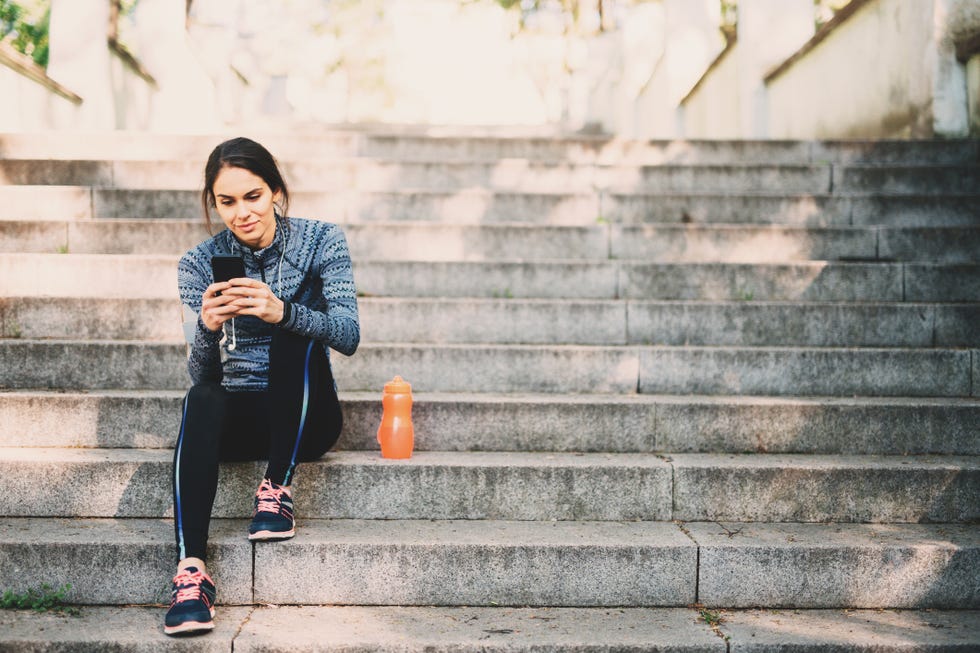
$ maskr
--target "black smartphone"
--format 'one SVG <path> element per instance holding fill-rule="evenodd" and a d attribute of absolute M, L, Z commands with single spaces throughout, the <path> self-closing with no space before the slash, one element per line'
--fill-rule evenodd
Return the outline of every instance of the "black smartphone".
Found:
<path fill-rule="evenodd" d="M 242 278 L 246 276 L 243 258 L 241 256 L 219 255 L 214 255 L 211 260 L 213 278 L 214 282 L 218 282 L 227 281 L 234 278 Z"/>

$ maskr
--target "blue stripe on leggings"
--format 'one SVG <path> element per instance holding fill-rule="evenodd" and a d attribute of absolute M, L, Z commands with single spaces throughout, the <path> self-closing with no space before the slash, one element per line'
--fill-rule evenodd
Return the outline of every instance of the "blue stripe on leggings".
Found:
<path fill-rule="evenodd" d="M 312 349 L 316 341 L 311 339 L 307 349 L 304 371 L 304 388 L 300 422 L 298 430 L 291 460 L 284 479 L 283 485 L 289 486 L 296 463 L 296 459 L 304 428 L 308 410 L 310 383 L 310 377 L 309 372 Z"/>
<path fill-rule="evenodd" d="M 185 542 L 183 533 L 182 514 L 180 492 L 180 461 L 187 411 L 188 398 L 185 395 L 180 432 L 178 438 L 175 457 L 174 478 L 175 500 L 175 518 L 178 537 L 179 557 L 182 561 L 186 556 Z"/>

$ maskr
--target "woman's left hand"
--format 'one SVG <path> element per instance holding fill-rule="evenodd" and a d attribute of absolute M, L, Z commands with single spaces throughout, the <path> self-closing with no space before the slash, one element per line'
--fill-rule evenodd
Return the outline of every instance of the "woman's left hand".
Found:
<path fill-rule="evenodd" d="M 237 278 L 230 281 L 231 287 L 221 293 L 225 295 L 232 295 L 236 297 L 230 304 L 237 308 L 235 315 L 249 315 L 257 317 L 268 323 L 276 324 L 282 320 L 284 312 L 284 303 L 271 290 L 269 286 L 258 280 L 247 278 Z"/>

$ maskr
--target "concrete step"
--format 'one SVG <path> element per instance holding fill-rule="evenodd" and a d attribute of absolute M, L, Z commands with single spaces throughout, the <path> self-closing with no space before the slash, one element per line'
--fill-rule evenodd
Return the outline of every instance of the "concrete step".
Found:
<path fill-rule="evenodd" d="M 901 196 L 874 194 L 823 195 L 731 194 L 629 194 L 603 193 L 599 199 L 598 215 L 613 222 L 629 224 L 662 223 L 766 223 L 805 226 L 883 225 L 896 226 L 969 226 L 977 224 L 976 206 L 980 199 L 975 195 L 905 195 Z"/>
<path fill-rule="evenodd" d="M 681 165 L 595 165 L 561 161 L 547 162 L 516 158 L 485 161 L 426 160 L 416 157 L 412 160 L 368 158 L 327 161 L 281 161 L 282 170 L 291 187 L 297 190 L 386 190 L 403 186 L 438 189 L 475 187 L 527 191 L 564 191 L 595 188 L 655 192 L 712 190 L 731 192 L 776 191 L 806 193 L 859 193 L 914 194 L 973 193 L 980 184 L 980 168 L 976 165 L 838 165 L 748 164 L 744 163 Z M 0 158 L 0 181 L 9 185 L 71 185 L 127 189 L 196 190 L 201 187 L 203 160 L 159 161 L 58 160 Z"/>
<path fill-rule="evenodd" d="M 279 603 L 285 589 L 289 603 L 317 603 L 317 596 L 331 595 L 337 604 L 482 605 L 687 605 L 695 601 L 696 546 L 675 524 L 654 522 L 474 522 L 351 520 L 299 521 L 297 538 L 287 545 L 256 546 L 255 575 L 252 571 L 253 546 L 245 537 L 246 521 L 213 521 L 209 560 L 221 604 Z M 55 520 L 35 519 L 4 519 L 0 544 L 4 586 L 22 592 L 27 582 L 72 582 L 69 601 L 105 604 L 162 603 L 168 600 L 174 558 L 173 525 L 157 520 Z M 268 554 L 281 556 L 273 568 L 277 582 L 264 570 Z M 295 573 L 296 565 L 309 564 L 313 556 L 319 560 L 303 573 Z M 105 577 L 124 576 L 115 583 L 105 584 Z"/>
<path fill-rule="evenodd" d="M 656 345 L 689 346 L 980 347 L 980 304 L 776 302 L 711 302 L 685 301 L 394 298 L 363 297 L 358 301 L 363 343 L 511 344 Z M 184 337 L 175 299 L 12 297 L 0 300 L 0 335 L 6 338 L 104 340 L 178 340 Z"/>
<path fill-rule="evenodd" d="M 335 129 L 314 133 L 309 130 L 254 134 L 254 138 L 267 147 L 279 160 L 328 160 L 353 155 L 405 159 L 492 160 L 502 158 L 525 158 L 541 160 L 568 160 L 587 163 L 700 164 L 753 163 L 783 164 L 806 163 L 968 164 L 978 162 L 977 140 L 893 140 L 795 141 L 753 140 L 696 141 L 692 140 L 644 141 L 621 139 L 605 135 L 557 134 L 519 128 L 494 129 L 481 133 L 470 126 L 462 130 L 445 127 L 404 130 L 387 126 L 381 129 L 360 127 L 356 129 Z M 213 147 L 235 133 L 200 135 L 117 132 L 104 133 L 97 140 L 85 133 L 0 133 L 0 154 L 6 158 L 152 160 L 205 160 Z"/>
<path fill-rule="evenodd" d="M 926 607 L 964 609 L 980 607 L 977 570 L 980 562 L 980 527 L 973 525 L 811 524 L 711 523 L 687 523 L 684 528 L 699 545 L 699 601 L 709 606 L 789 608 L 909 608 Z"/>
<path fill-rule="evenodd" d="M 407 188 L 384 192 L 354 191 L 297 191 L 291 194 L 291 215 L 352 223 L 407 220 L 462 224 L 522 222 L 590 226 L 599 221 L 630 224 L 659 223 L 718 223 L 781 224 L 803 226 L 891 225 L 896 226 L 977 226 L 977 194 L 948 196 L 928 195 L 891 196 L 869 194 L 841 196 L 822 194 L 659 194 L 597 192 L 589 188 L 567 193 L 534 193 L 496 192 L 476 188 L 445 192 Z M 0 220 L 53 220 L 97 218 L 118 219 L 202 219 L 199 191 L 93 189 L 77 186 L 0 186 Z"/>
<path fill-rule="evenodd" d="M 541 226 L 522 224 L 468 225 L 410 222 L 343 225 L 354 259 L 474 261 L 497 259 L 641 259 L 651 262 L 776 262 L 810 260 L 889 260 L 961 263 L 980 261 L 980 226 L 917 228 L 853 227 L 819 228 L 735 225 L 687 226 L 663 224 L 640 226 L 600 225 L 589 227 Z M 0 221 L 0 252 L 17 253 L 151 254 L 182 254 L 209 236 L 203 221 L 100 220 L 96 221 Z"/>
<path fill-rule="evenodd" d="M 250 544 L 245 537 L 246 520 L 213 520 L 208 563 L 217 587 L 219 606 L 258 603 L 277 604 L 503 606 L 685 606 L 699 601 L 715 609 L 745 606 L 773 608 L 829 608 L 977 609 L 980 605 L 976 587 L 980 542 L 976 525 L 677 523 L 649 522 L 502 522 L 383 520 L 299 520 L 296 538 L 287 542 Z M 166 603 L 173 563 L 173 526 L 162 520 L 4 518 L 0 539 L 0 580 L 19 593 L 43 583 L 58 587 L 70 581 L 69 601 L 80 604 Z M 118 576 L 117 583 L 106 584 L 104 578 Z"/>
<path fill-rule="evenodd" d="M 307 518 L 404 519 L 624 520 L 669 520 L 671 516 L 671 467 L 657 456 L 646 454 L 525 453 L 519 452 L 416 452 L 410 461 L 382 459 L 378 451 L 332 452 L 319 461 L 301 465 L 294 484 L 298 515 Z M 118 517 L 162 517 L 172 513 L 172 451 L 164 450 L 11 448 L 0 450 L 4 497 L 0 499 L 0 516 Z M 252 515 L 254 494 L 264 470 L 264 463 L 223 464 L 213 516 L 243 518 Z M 44 484 L 23 484 L 14 480 L 37 472 L 47 479 Z M 43 499 L 34 494 L 43 487 Z"/>
<path fill-rule="evenodd" d="M 962 264 L 801 262 L 795 263 L 646 263 L 628 260 L 586 261 L 382 261 L 362 260 L 354 262 L 354 277 L 361 297 L 456 297 L 570 299 L 613 299 L 749 301 L 975 302 L 980 295 L 980 264 Z M 56 254 L 0 254 L 0 297 L 176 298 L 176 256 Z"/>
<path fill-rule="evenodd" d="M 980 648 L 980 610 L 795 610 L 790 612 L 763 610 L 728 610 L 703 612 L 698 608 L 538 608 L 319 606 L 273 606 L 219 608 L 216 631 L 203 638 L 171 638 L 162 634 L 163 609 L 148 607 L 85 607 L 77 618 L 67 619 L 58 614 L 19 612 L 0 614 L 0 623 L 9 634 L 0 638 L 0 646 L 15 650 L 58 649 L 86 653 L 100 653 L 107 650 L 200 651 L 219 653 L 284 653 L 288 651 L 321 651 L 325 653 L 401 653 L 406 650 L 449 651 L 460 653 L 485 653 L 489 651 L 578 653 L 608 649 L 625 652 L 712 653 L 804 650 L 819 653 L 848 650 L 887 653 L 966 651 Z M 714 629 L 706 623 L 702 613 L 720 622 Z"/>
<path fill-rule="evenodd" d="M 899 455 L 927 454 L 980 455 L 980 441 L 975 436 L 975 426 L 980 420 L 980 399 L 864 398 L 774 398 L 650 395 L 623 396 L 579 395 L 444 394 L 415 392 L 412 417 L 415 430 L 415 448 L 419 451 L 531 451 L 641 453 L 789 453 Z M 97 391 L 82 393 L 30 391 L 0 392 L 0 447 L 145 448 L 172 448 L 178 432 L 182 391 Z M 381 420 L 380 390 L 376 392 L 340 393 L 346 422 L 337 450 L 378 450 L 376 432 Z"/>
<path fill-rule="evenodd" d="M 363 344 L 352 358 L 334 355 L 331 362 L 340 387 L 349 391 L 376 391 L 396 373 L 411 381 L 418 392 L 456 392 L 597 394 L 667 394 L 821 396 L 911 396 L 966 397 L 980 393 L 978 350 L 836 348 L 628 347 L 516 345 L 431 345 Z M 182 389 L 190 386 L 185 367 L 186 345 L 129 341 L 29 340 L 0 340 L 0 389 L 55 389 L 78 390 L 115 389 Z"/>
<path fill-rule="evenodd" d="M 654 192 L 683 191 L 692 192 L 706 188 L 730 192 L 772 191 L 806 193 L 828 193 L 831 188 L 831 166 L 754 164 L 750 165 L 644 166 L 595 166 L 561 162 L 547 163 L 516 159 L 481 162 L 449 161 L 404 161 L 380 159 L 350 159 L 330 162 L 306 161 L 285 161 L 280 165 L 290 187 L 299 190 L 331 191 L 352 189 L 378 191 L 407 187 L 450 190 L 474 187 L 525 192 L 590 190 L 596 188 Z M 0 181 L 9 185 L 74 185 L 104 188 L 159 190 L 200 190 L 202 182 L 203 161 L 131 161 L 9 159 L 0 159 Z M 842 186 L 853 192 L 875 190 L 875 176 L 842 173 Z M 900 167 L 892 174 L 903 181 L 887 186 L 889 192 L 915 192 L 914 175 Z M 969 175 L 970 167 L 937 168 L 936 180 L 951 175 Z"/>
<path fill-rule="evenodd" d="M 297 514 L 305 518 L 389 519 L 638 520 L 813 522 L 968 522 L 980 519 L 980 456 L 861 456 L 782 454 L 652 454 L 481 452 L 415 452 L 410 461 L 382 459 L 378 451 L 329 452 L 322 460 L 301 465 L 295 479 Z M 0 515 L 68 517 L 162 517 L 172 510 L 172 451 L 163 450 L 18 448 L 0 449 Z M 252 514 L 254 493 L 264 469 L 264 463 L 223 464 L 213 516 L 244 519 Z M 22 478 L 47 479 L 43 484 L 23 484 Z"/>

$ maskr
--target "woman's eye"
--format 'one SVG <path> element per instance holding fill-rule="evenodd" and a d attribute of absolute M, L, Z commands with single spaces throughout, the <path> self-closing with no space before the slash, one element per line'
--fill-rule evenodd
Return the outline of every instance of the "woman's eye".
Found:
<path fill-rule="evenodd" d="M 225 206 L 229 206 L 233 204 L 233 202 L 229 200 L 223 200 L 222 199 L 221 204 Z"/>
<path fill-rule="evenodd" d="M 244 198 L 248 201 L 253 201 L 257 200 L 261 196 L 257 195 L 249 195 Z"/>

